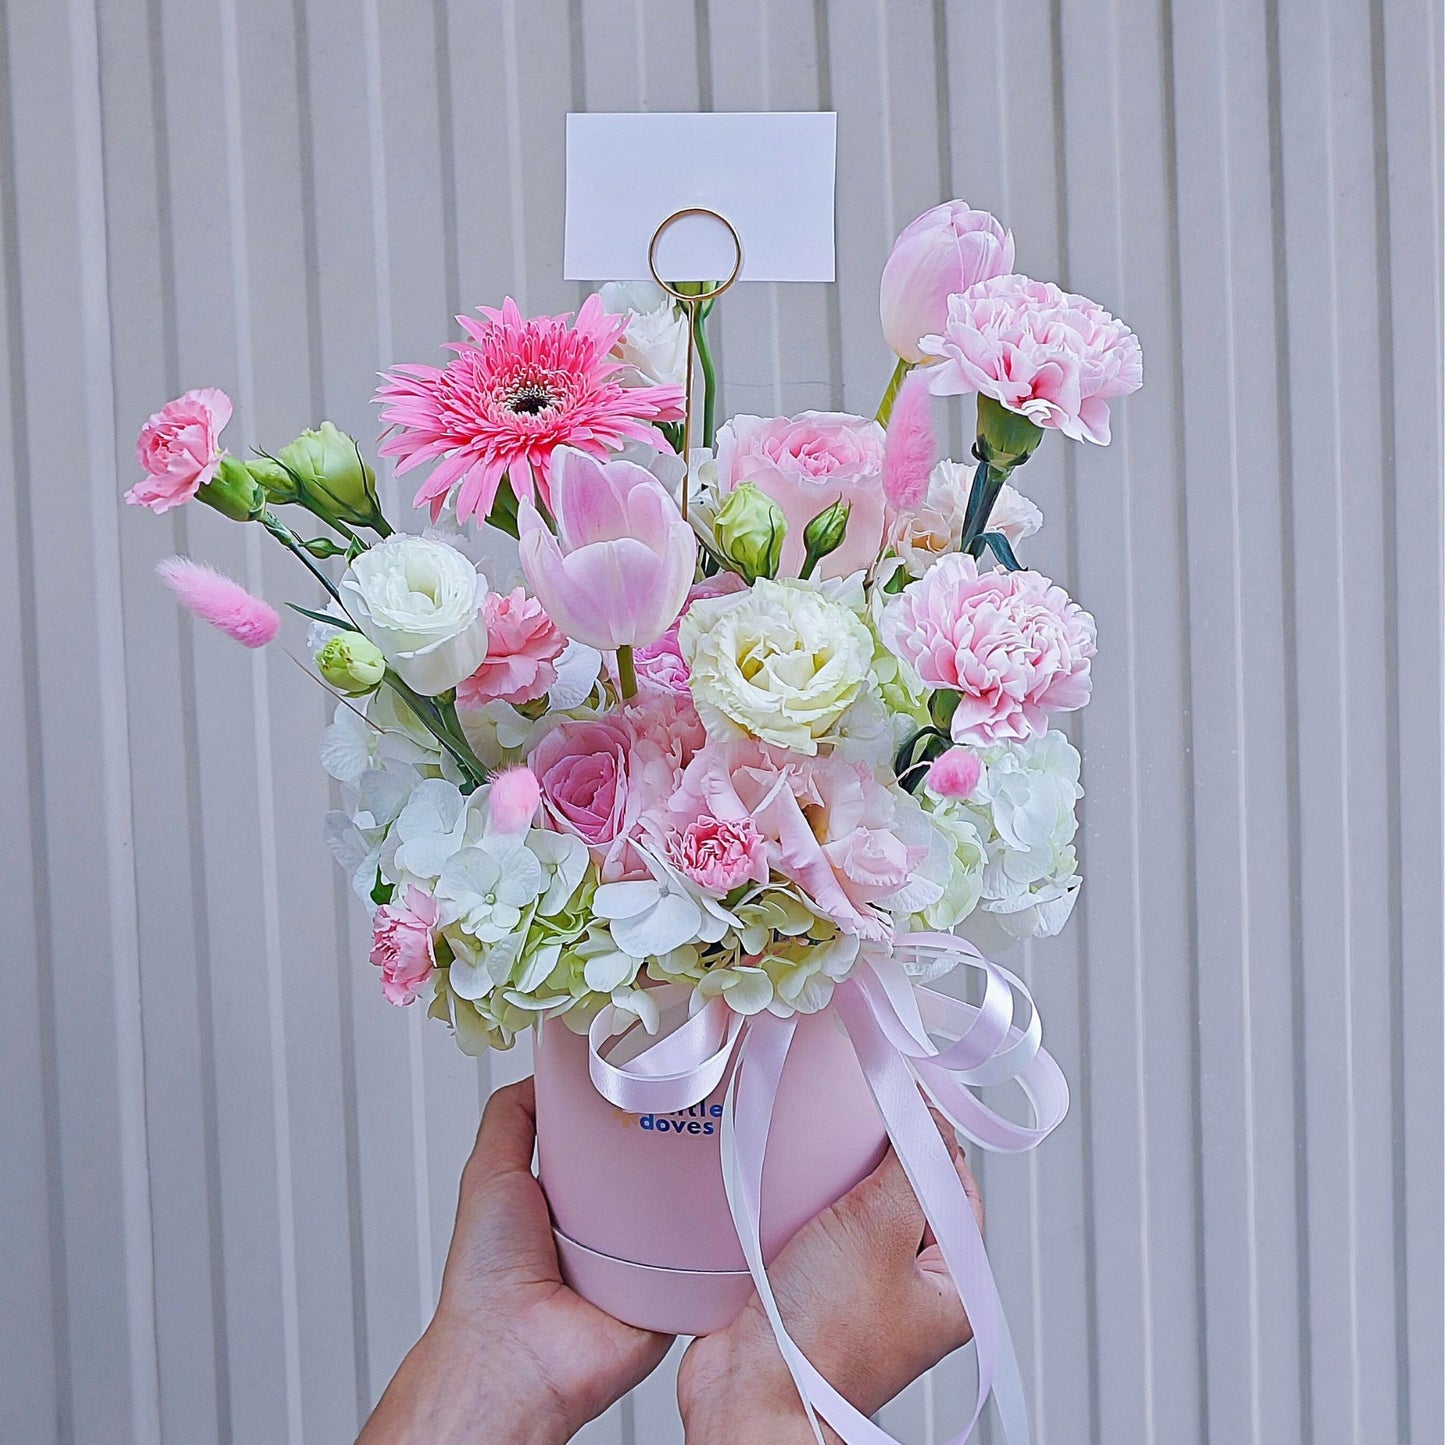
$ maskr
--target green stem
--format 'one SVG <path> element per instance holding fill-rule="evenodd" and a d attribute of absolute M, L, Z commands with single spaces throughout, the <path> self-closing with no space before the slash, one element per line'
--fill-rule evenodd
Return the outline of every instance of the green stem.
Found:
<path fill-rule="evenodd" d="M 624 700 L 635 696 L 637 692 L 637 683 L 632 646 L 624 645 L 616 648 L 616 653 L 621 694 Z"/>
<path fill-rule="evenodd" d="M 486 770 L 473 753 L 460 732 L 459 725 L 454 729 L 440 705 L 416 692 L 388 667 L 384 680 L 404 701 L 422 724 L 454 759 L 473 790 L 486 780 Z M 455 719 L 454 704 L 447 704 L 452 710 Z"/>
<path fill-rule="evenodd" d="M 882 425 L 887 426 L 899 389 L 914 364 L 900 358 L 897 362 L 888 384 L 876 412 L 876 420 Z"/>
<path fill-rule="evenodd" d="M 263 511 L 258 519 L 265 530 L 296 555 L 336 602 L 341 603 L 340 594 L 332 580 L 319 568 L 301 545 L 298 538 L 269 511 Z"/>
<path fill-rule="evenodd" d="M 703 374 L 704 392 L 702 445 L 709 450 L 714 446 L 716 431 L 717 373 L 714 359 L 707 341 L 706 330 L 707 315 L 711 308 L 707 305 L 696 305 L 691 308 L 694 338 L 697 355 Z"/>

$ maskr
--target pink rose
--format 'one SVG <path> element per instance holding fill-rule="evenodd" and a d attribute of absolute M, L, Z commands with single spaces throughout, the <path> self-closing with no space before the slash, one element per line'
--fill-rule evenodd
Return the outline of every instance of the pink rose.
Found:
<path fill-rule="evenodd" d="M 547 615 L 541 604 L 519 587 L 509 594 L 487 593 L 481 608 L 488 638 L 486 658 L 474 673 L 457 685 L 457 705 L 466 708 L 478 708 L 495 699 L 517 706 L 543 697 L 558 677 L 555 662 L 566 646 L 566 640 Z"/>
<path fill-rule="evenodd" d="M 390 903 L 378 908 L 373 920 L 373 943 L 369 960 L 382 970 L 382 992 L 390 1003 L 401 1006 L 412 1004 L 427 985 L 435 964 L 432 935 L 437 922 L 436 901 L 422 889 L 412 885 L 408 887 L 404 904 Z"/>
<path fill-rule="evenodd" d="M 690 823 L 669 838 L 669 851 L 673 865 L 705 889 L 721 897 L 746 882 L 765 883 L 770 875 L 764 841 L 755 824 L 748 818 L 724 821 L 708 816 Z"/>
<path fill-rule="evenodd" d="M 995 569 L 980 573 L 975 558 L 954 552 L 941 559 L 886 606 L 881 630 L 885 644 L 908 660 L 927 687 L 955 690 L 961 695 L 950 728 L 956 743 L 980 744 L 1019 739 L 1047 731 L 1049 712 L 1076 710 L 1090 698 L 1090 660 L 1095 652 L 1095 620 L 1039 572 Z"/>
<path fill-rule="evenodd" d="M 562 721 L 542 738 L 529 762 L 540 784 L 543 809 L 557 830 L 574 834 L 590 847 L 605 849 L 620 837 L 626 816 L 627 760 L 633 740 L 627 724 L 615 715 L 592 719 Z"/>
<path fill-rule="evenodd" d="M 949 299 L 948 320 L 941 333 L 924 337 L 920 345 L 926 356 L 942 359 L 928 371 L 930 389 L 941 396 L 977 391 L 1042 427 L 1058 429 L 1071 438 L 1106 445 L 1111 437 L 1108 399 L 1130 393 L 1142 385 L 1142 353 L 1137 339 L 1129 328 L 1088 298 L 1061 291 L 1056 285 L 1013 274 L 984 281 Z"/>
<path fill-rule="evenodd" d="M 815 909 L 849 932 L 873 941 L 891 937 L 892 926 L 885 910 L 889 899 L 905 887 L 929 850 L 928 824 L 920 811 L 906 812 L 911 800 L 881 784 L 867 767 L 832 754 L 803 756 L 747 739 L 705 747 L 685 770 L 672 805 L 674 817 L 711 817 L 721 823 L 750 824 L 763 838 L 769 869 L 796 883 Z"/>
<path fill-rule="evenodd" d="M 201 486 L 211 481 L 216 474 L 222 454 L 217 438 L 232 416 L 232 404 L 228 396 L 217 388 L 194 389 L 150 416 L 137 441 L 137 462 L 147 474 L 125 493 L 125 500 L 134 505 L 145 505 L 159 514 L 192 499 Z"/>
<path fill-rule="evenodd" d="M 897 238 L 882 273 L 880 285 L 880 318 L 889 347 L 901 358 L 915 364 L 925 359 L 918 345 L 924 335 L 940 332 L 947 321 L 949 297 L 983 280 L 1009 272 L 1015 263 L 1013 238 L 990 213 L 969 208 L 965 202 L 956 200 L 931 208 L 908 225 Z"/>
<path fill-rule="evenodd" d="M 733 417 L 718 433 L 716 460 L 719 493 L 726 495 L 745 482 L 752 482 L 781 508 L 787 523 L 779 576 L 798 576 L 805 558 L 804 529 L 814 517 L 840 499 L 852 506 L 842 546 L 821 560 L 814 575 L 820 579 L 845 576 L 872 566 L 881 550 L 885 512 L 882 482 L 885 432 L 876 421 L 841 413 L 804 412 L 790 418 Z"/>

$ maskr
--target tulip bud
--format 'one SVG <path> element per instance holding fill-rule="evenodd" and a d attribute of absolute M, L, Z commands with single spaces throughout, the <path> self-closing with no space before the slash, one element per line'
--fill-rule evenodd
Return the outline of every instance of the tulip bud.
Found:
<path fill-rule="evenodd" d="M 290 479 L 294 487 L 299 488 L 297 499 L 313 504 L 323 514 L 351 525 L 374 526 L 381 516 L 373 469 L 363 461 L 356 441 L 325 420 L 318 429 L 306 431 L 278 453 L 277 459 L 292 475 Z"/>
<path fill-rule="evenodd" d="M 897 238 L 883 271 L 880 286 L 880 314 L 884 334 L 893 353 L 915 365 L 925 359 L 918 345 L 921 336 L 943 333 L 948 317 L 948 298 L 986 279 L 1011 273 L 1014 263 L 1014 239 L 990 213 L 970 209 L 964 202 L 955 200 L 930 209 L 915 219 Z"/>
<path fill-rule="evenodd" d="M 978 454 L 995 470 L 1005 475 L 1015 467 L 1028 460 L 1043 438 L 1044 430 L 1026 417 L 1005 407 L 991 397 L 979 392 L 977 400 L 978 437 Z"/>
<path fill-rule="evenodd" d="M 805 560 L 799 576 L 804 579 L 809 578 L 818 562 L 840 547 L 845 537 L 851 506 L 840 498 L 811 519 L 804 528 Z"/>
<path fill-rule="evenodd" d="M 351 696 L 359 696 L 373 691 L 382 682 L 386 669 L 386 661 L 379 647 L 363 635 L 353 631 L 341 631 L 331 637 L 316 656 L 316 664 L 321 675 L 330 685 Z"/>
<path fill-rule="evenodd" d="M 220 458 L 216 476 L 209 482 L 201 486 L 197 494 L 198 498 L 232 520 L 247 521 L 254 519 L 264 510 L 266 502 L 265 493 L 252 476 L 243 462 L 227 454 Z"/>
<path fill-rule="evenodd" d="M 726 560 L 733 564 L 750 585 L 759 577 L 774 578 L 778 569 L 787 528 L 785 516 L 776 502 L 751 483 L 743 483 L 730 493 L 715 518 L 714 533 L 720 551 Z"/>

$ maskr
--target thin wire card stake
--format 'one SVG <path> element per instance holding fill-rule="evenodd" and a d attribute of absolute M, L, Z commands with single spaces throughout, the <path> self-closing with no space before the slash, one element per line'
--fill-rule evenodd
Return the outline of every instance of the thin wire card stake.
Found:
<path fill-rule="evenodd" d="M 711 304 L 739 278 L 743 256 L 741 241 L 737 230 L 727 217 L 707 207 L 693 206 L 674 211 L 657 226 L 649 244 L 647 260 L 652 277 L 662 290 L 686 309 L 688 318 L 683 434 L 684 471 L 681 496 L 681 510 L 685 520 L 688 516 L 693 400 L 693 378 L 696 362 L 696 339 L 700 308 L 705 302 Z M 684 293 L 664 279 L 657 266 L 656 253 L 660 239 L 669 227 L 679 220 L 690 216 L 706 216 L 720 223 L 727 231 L 733 243 L 736 255 L 732 269 L 726 279 L 698 293 Z"/>

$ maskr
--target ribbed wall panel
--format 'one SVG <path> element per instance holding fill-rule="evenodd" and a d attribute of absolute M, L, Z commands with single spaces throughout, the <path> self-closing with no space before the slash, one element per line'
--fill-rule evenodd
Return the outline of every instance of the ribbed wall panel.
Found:
<path fill-rule="evenodd" d="M 473 1066 L 436 1026 L 385 1007 L 365 956 L 365 923 L 318 839 L 329 788 L 313 757 L 328 701 L 277 648 L 253 659 L 179 619 L 151 570 L 167 552 L 190 549 L 279 596 L 297 595 L 289 560 L 207 511 L 141 517 L 120 504 L 144 416 L 187 386 L 222 385 L 238 402 L 231 443 L 282 439 L 323 416 L 370 438 L 372 373 L 393 361 L 433 359 L 457 311 L 511 294 L 530 312 L 575 307 L 583 291 L 561 279 L 563 116 L 570 109 L 835 109 L 839 112 L 838 285 L 742 287 L 718 308 L 728 410 L 872 409 L 890 367 L 876 322 L 876 278 L 895 230 L 950 194 L 996 211 L 1016 232 L 1020 268 L 1092 295 L 1133 323 L 1147 352 L 1146 389 L 1120 406 L 1109 450 L 1047 443 L 1022 479 L 1048 518 L 1031 557 L 1097 614 L 1101 644 L 1093 706 L 1069 721 L 1085 755 L 1084 898 L 1068 931 L 1021 958 L 1077 1097 L 1071 1119 L 1035 1157 L 980 1161 L 993 1252 L 1032 1396 L 1037 1439 L 1050 1445 L 1435 1444 L 1441 1437 L 1441 19 L 1435 0 L 695 0 L 2 0 L 0 128 L 0 731 L 12 763 L 0 799 L 7 896 L 0 1053 L 0 1442 L 320 1442 L 350 1438 L 432 1308 L 460 1172 L 487 1089 L 530 1069 L 526 1046 Z M 583 1435 L 593 1445 L 678 1442 L 674 1360 Z M 907 1439 L 945 1440 L 960 1423 L 967 1371 L 920 1380 L 882 1416 Z"/>

